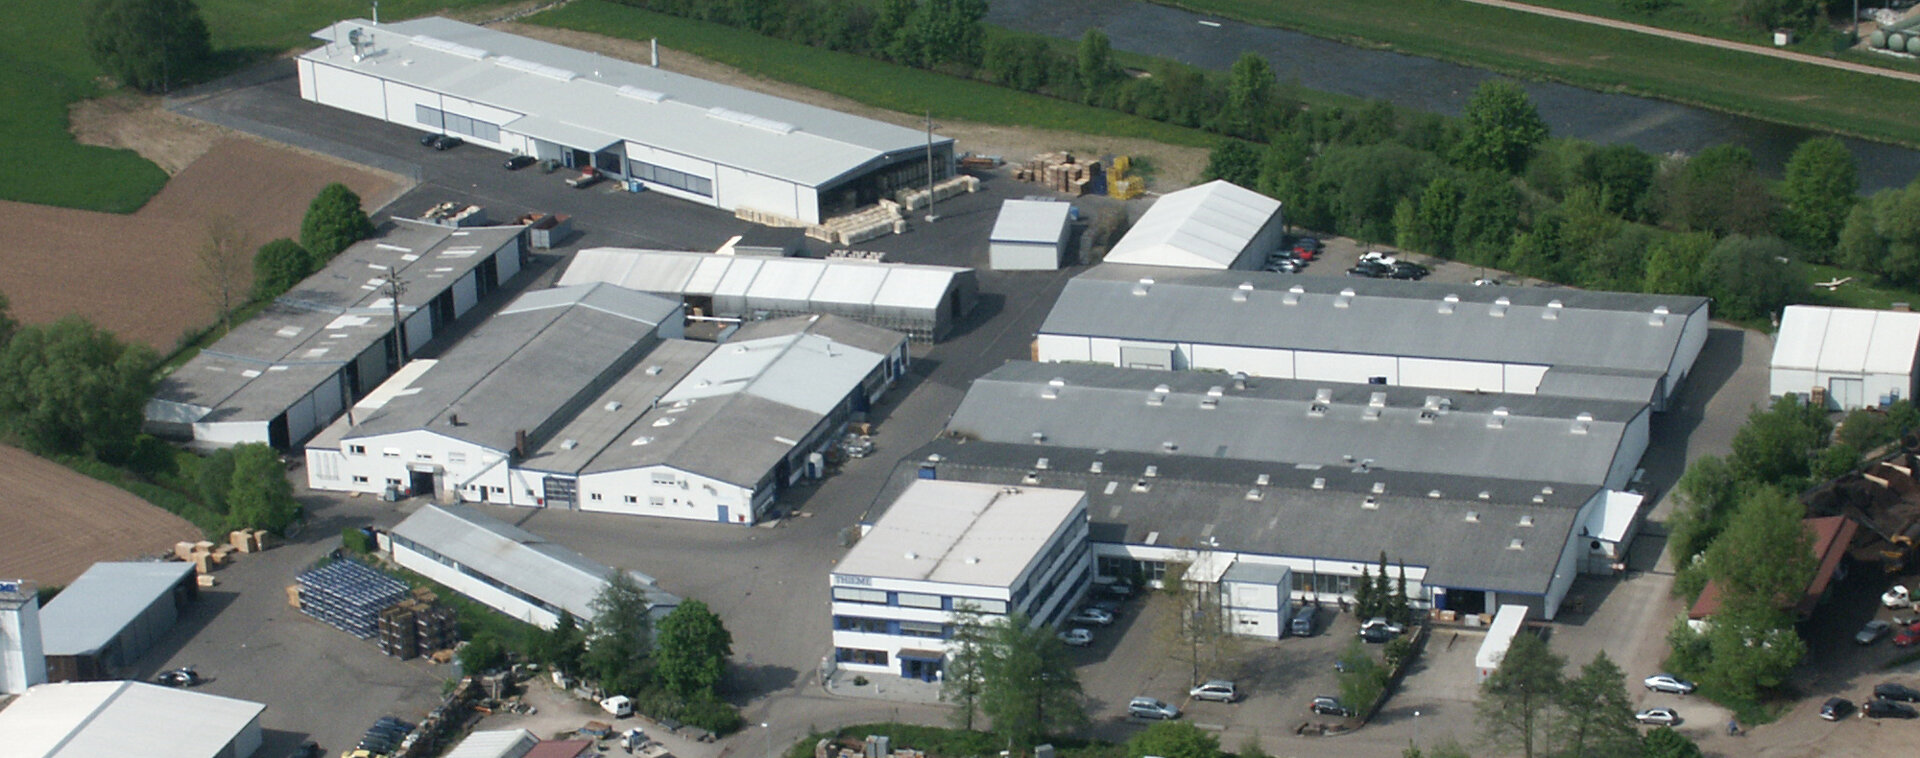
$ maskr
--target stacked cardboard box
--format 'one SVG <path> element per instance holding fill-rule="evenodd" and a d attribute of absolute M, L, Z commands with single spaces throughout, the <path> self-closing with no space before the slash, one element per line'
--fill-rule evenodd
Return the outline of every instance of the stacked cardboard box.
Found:
<path fill-rule="evenodd" d="M 1104 173 L 1099 161 L 1080 162 L 1070 153 L 1062 152 L 1037 154 L 1023 166 L 1015 169 L 1014 174 L 1017 180 L 1035 182 L 1055 191 L 1075 195 L 1096 194 L 1105 189 Z"/>

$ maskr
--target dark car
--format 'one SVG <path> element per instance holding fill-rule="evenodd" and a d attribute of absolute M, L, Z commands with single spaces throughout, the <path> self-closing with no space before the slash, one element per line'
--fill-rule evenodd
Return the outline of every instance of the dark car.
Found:
<path fill-rule="evenodd" d="M 1896 683 L 1887 682 L 1875 686 L 1873 693 L 1876 699 L 1911 702 L 1920 702 L 1920 690 Z"/>
<path fill-rule="evenodd" d="M 1132 583 L 1126 580 L 1117 580 L 1100 586 L 1101 591 L 1108 596 L 1113 598 L 1126 599 L 1134 595 L 1135 589 Z"/>
<path fill-rule="evenodd" d="M 532 165 L 538 161 L 535 157 L 528 155 L 514 155 L 506 160 L 503 165 L 506 170 L 513 171 Z"/>
<path fill-rule="evenodd" d="M 200 684 L 203 680 L 192 667 L 184 667 L 163 672 L 155 676 L 155 682 L 168 687 L 183 688 L 191 687 Z"/>
<path fill-rule="evenodd" d="M 421 138 L 420 142 L 424 146 L 430 147 L 436 150 L 446 150 L 463 144 L 463 140 L 456 136 L 441 134 L 430 134 Z"/>
<path fill-rule="evenodd" d="M 1862 711 L 1865 716 L 1872 718 L 1892 718 L 1913 719 L 1920 715 L 1913 707 L 1901 702 L 1879 699 L 1869 701 L 1862 707 Z"/>
<path fill-rule="evenodd" d="M 1831 721 L 1836 721 L 1852 712 L 1855 706 L 1850 700 L 1838 697 L 1833 697 L 1825 701 L 1819 713 L 1821 718 Z"/>
<path fill-rule="evenodd" d="M 1337 698 L 1326 696 L 1320 696 L 1313 699 L 1309 707 L 1310 711 L 1317 714 L 1347 717 L 1352 715 L 1351 710 L 1344 706 Z"/>
<path fill-rule="evenodd" d="M 1379 644 L 1383 644 L 1393 639 L 1397 635 L 1390 629 L 1383 626 L 1373 626 L 1362 628 L 1359 633 L 1359 637 L 1365 642 Z"/>
<path fill-rule="evenodd" d="M 357 749 L 369 751 L 375 753 L 390 753 L 399 745 L 400 738 L 378 733 L 368 733 L 356 745 Z"/>
<path fill-rule="evenodd" d="M 311 740 L 303 742 L 288 754 L 288 758 L 321 758 L 323 752 L 317 743 Z"/>
<path fill-rule="evenodd" d="M 1393 263 L 1387 276 L 1394 279 L 1419 280 L 1429 275 L 1430 269 L 1420 264 L 1404 261 Z"/>
<path fill-rule="evenodd" d="M 1351 277 L 1374 278 L 1382 278 L 1390 274 L 1392 268 L 1376 261 L 1362 261 L 1346 271 L 1346 275 Z"/>

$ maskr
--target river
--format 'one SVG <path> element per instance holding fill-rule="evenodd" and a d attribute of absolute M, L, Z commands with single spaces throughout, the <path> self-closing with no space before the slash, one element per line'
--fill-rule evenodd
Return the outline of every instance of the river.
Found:
<path fill-rule="evenodd" d="M 1388 101 L 1401 106 L 1457 117 L 1478 84 L 1499 74 L 1477 68 L 1390 51 L 1362 48 L 1290 31 L 1217 18 L 1137 0 L 992 0 L 986 22 L 1014 30 L 1065 38 L 1080 38 L 1088 28 L 1100 28 L 1119 50 L 1168 58 L 1206 69 L 1225 71 L 1244 50 L 1264 55 L 1280 82 L 1295 81 L 1309 89 Z M 1679 152 L 1691 154 L 1715 144 L 1732 143 L 1748 147 L 1764 174 L 1778 177 L 1793 150 L 1806 139 L 1824 133 L 1645 97 L 1597 92 L 1559 83 L 1522 81 L 1554 136 L 1579 138 L 1605 144 L 1626 143 L 1656 154 Z M 1862 193 L 1909 184 L 1920 172 L 1920 151 L 1865 140 L 1841 138 L 1857 159 Z"/>

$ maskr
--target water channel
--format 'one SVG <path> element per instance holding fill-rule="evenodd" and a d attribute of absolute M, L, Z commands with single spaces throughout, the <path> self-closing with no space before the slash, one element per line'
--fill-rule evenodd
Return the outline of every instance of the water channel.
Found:
<path fill-rule="evenodd" d="M 986 21 L 1010 29 L 1057 37 L 1080 38 L 1088 28 L 1100 28 L 1119 50 L 1168 58 L 1206 69 L 1225 71 L 1244 50 L 1265 55 L 1280 82 L 1295 81 L 1310 89 L 1388 101 L 1401 106 L 1456 116 L 1479 83 L 1498 74 L 1477 68 L 1394 52 L 1356 47 L 1300 33 L 1217 18 L 1137 0 L 992 0 Z M 1628 143 L 1657 154 L 1697 151 L 1719 143 L 1737 143 L 1751 150 L 1764 173 L 1777 178 L 1790 154 L 1802 141 L 1821 132 L 1643 97 L 1597 92 L 1559 83 L 1522 81 L 1555 136 L 1574 137 L 1605 144 Z M 1862 193 L 1909 184 L 1920 172 L 1920 151 L 1865 140 L 1841 138 L 1857 159 Z"/>

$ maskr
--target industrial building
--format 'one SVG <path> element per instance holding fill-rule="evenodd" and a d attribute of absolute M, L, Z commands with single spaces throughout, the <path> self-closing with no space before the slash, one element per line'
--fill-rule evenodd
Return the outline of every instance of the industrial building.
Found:
<path fill-rule="evenodd" d="M 1088 497 L 1077 490 L 917 480 L 906 483 L 831 574 L 834 662 L 841 669 L 936 681 L 944 663 L 955 611 L 970 607 L 987 621 L 1019 612 L 1039 626 L 1060 619 L 1086 590 L 1091 569 L 1088 551 Z"/>
<path fill-rule="evenodd" d="M 1289 571 L 1292 601 L 1325 602 L 1352 595 L 1353 585 L 1385 552 L 1397 579 L 1404 569 L 1408 593 L 1418 606 L 1456 614 L 1488 613 L 1502 604 L 1521 604 L 1548 620 L 1558 612 L 1576 575 L 1584 571 L 1610 571 L 1596 536 L 1611 525 L 1634 520 L 1640 498 L 1615 498 L 1601 485 L 1396 471 L 1370 466 L 1300 465 L 1215 457 L 1207 449 L 1175 454 L 969 440 L 946 436 L 925 446 L 902 461 L 876 503 L 882 503 L 922 479 L 1084 491 L 1098 582 L 1133 577 L 1160 583 L 1169 564 L 1208 565 L 1214 570 L 1187 578 L 1235 577 L 1237 571 Z"/>
<path fill-rule="evenodd" d="M 613 570 L 571 550 L 470 507 L 425 505 L 391 530 L 387 535 L 393 562 L 515 618 L 545 629 L 553 629 L 564 611 L 583 621 L 594 619 L 592 605 Z M 656 622 L 680 603 L 678 598 L 660 589 L 652 578 L 631 570 L 626 571 L 646 593 L 652 617 Z"/>
<path fill-rule="evenodd" d="M 291 450 L 338 417 L 350 403 L 374 389 L 404 361 L 519 272 L 524 254 L 524 227 L 452 228 L 397 219 L 378 236 L 353 245 L 259 313 L 160 379 L 145 414 L 149 432 L 207 448 L 254 442 Z M 390 293 L 395 276 L 405 284 L 396 309 L 405 339 L 404 352 L 395 339 L 396 305 Z"/>
<path fill-rule="evenodd" d="M 813 223 L 871 204 L 902 189 L 928 186 L 930 169 L 939 180 L 954 174 L 953 141 L 931 134 L 443 18 L 433 17 L 386 24 L 346 20 L 313 33 L 323 44 L 297 58 L 300 93 L 305 100 L 436 134 L 452 134 L 477 146 L 600 171 L 637 191 L 645 189 L 728 210 L 749 209 Z"/>
<path fill-rule="evenodd" d="M 1107 263 L 1210 270 L 1259 270 L 1265 265 L 1268 254 L 1281 248 L 1285 229 L 1280 201 L 1220 179 L 1167 194 L 1156 201 L 1104 256 Z"/>
<path fill-rule="evenodd" d="M 578 252 L 558 282 L 563 285 L 606 283 L 680 299 L 693 314 L 734 319 L 750 319 L 805 314 L 829 314 L 906 334 L 914 340 L 926 342 L 941 340 L 971 312 L 979 293 L 973 269 L 941 266 L 878 263 L 859 259 L 773 258 L 617 248 L 592 248 Z"/>
<path fill-rule="evenodd" d="M 1770 364 L 1770 395 L 1797 395 L 1805 399 L 1823 395 L 1826 406 L 1843 410 L 1886 406 L 1900 399 L 1912 400 L 1920 389 L 1915 379 L 1920 353 L 1920 313 L 1902 310 L 1886 311 L 1792 304 L 1783 313 Z"/>
<path fill-rule="evenodd" d="M 149 647 L 169 632 L 183 611 L 198 595 L 194 564 L 182 562 L 104 562 L 95 564 L 47 604 L 39 618 L 49 681 L 88 681 L 115 678 L 119 669 L 133 665 Z"/>
<path fill-rule="evenodd" d="M 989 238 L 989 259 L 992 270 L 1056 270 L 1069 261 L 1068 245 L 1073 207 L 1068 203 L 1046 200 L 1009 200 L 1004 201 Z"/>
<path fill-rule="evenodd" d="M 247 758 L 259 750 L 262 740 L 260 717 L 266 707 L 258 703 L 135 682 L 46 683 L 32 688 L 0 711 L 0 734 L 5 734 L 7 755 L 16 758 L 98 758 L 102 756 L 141 756 L 145 758 Z"/>
<path fill-rule="evenodd" d="M 39 616 L 38 591 L 32 583 L 19 580 L 0 581 L 0 696 L 20 693 L 47 680 L 46 664 Z"/>
<path fill-rule="evenodd" d="M 1622 488 L 1629 484 L 1648 445 L 1651 411 L 1647 403 L 1431 390 L 1404 387 L 1230 376 L 1207 372 L 1164 372 L 1091 365 L 1011 362 L 974 381 L 948 423 L 948 433 L 961 438 L 1032 446 L 1042 456 L 1053 446 L 1335 467 L 1375 467 L 1398 472 L 1448 474 L 1469 472 L 1486 478 L 1560 482 Z"/>
<path fill-rule="evenodd" d="M 1211 370 L 1305 381 L 1412 386 L 1457 391 L 1619 400 L 1665 409 L 1687 376 L 1709 333 L 1709 307 L 1705 298 L 1536 288 L 1474 287 L 1451 284 L 1105 264 L 1070 280 L 1040 329 L 1033 349 L 1038 360 L 1171 370 Z"/>
<path fill-rule="evenodd" d="M 525 729 L 487 730 L 471 732 L 451 750 L 441 758 L 524 758 L 540 741 L 538 737 Z"/>

